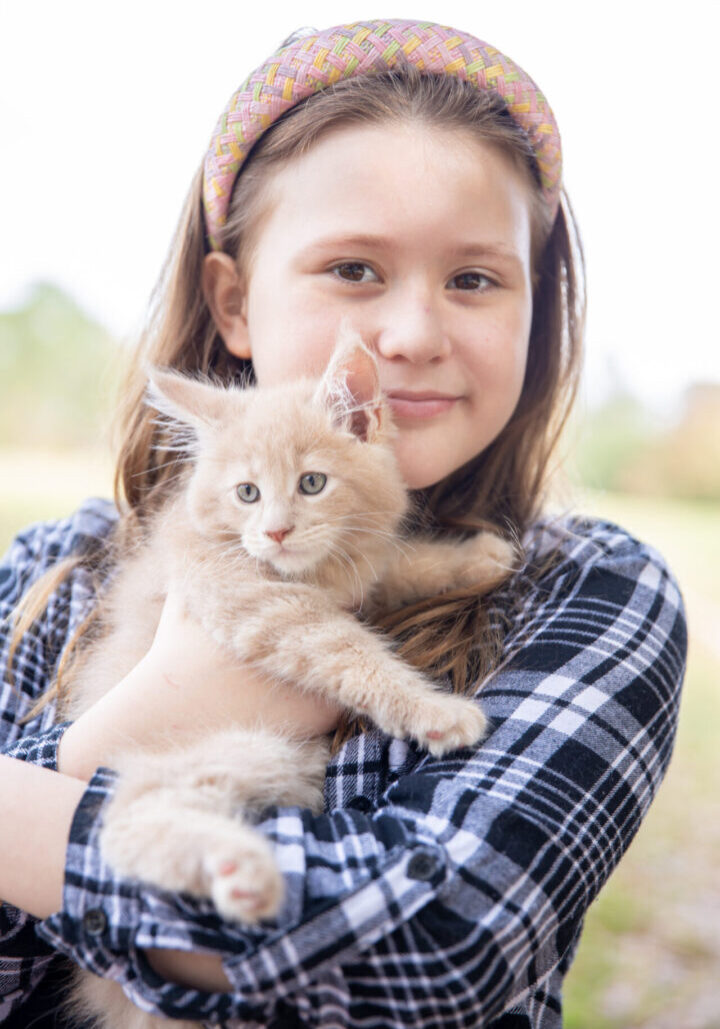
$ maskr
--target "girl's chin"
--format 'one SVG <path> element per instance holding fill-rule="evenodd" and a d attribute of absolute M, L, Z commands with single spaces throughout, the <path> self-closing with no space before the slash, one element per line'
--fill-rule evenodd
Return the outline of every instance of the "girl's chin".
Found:
<path fill-rule="evenodd" d="M 470 463 L 480 454 L 487 444 L 476 450 L 468 445 L 470 441 L 455 436 L 452 440 L 433 438 L 434 434 L 429 432 L 403 433 L 401 429 L 394 441 L 394 452 L 403 481 L 407 488 L 411 490 L 426 489 L 439 483 Z M 447 442 L 454 443 L 455 447 L 448 447 Z M 466 453 L 465 449 L 470 449 L 471 453 Z"/>
<path fill-rule="evenodd" d="M 430 454 L 422 448 L 422 444 L 418 442 L 414 449 L 408 448 L 410 452 L 405 454 L 401 451 L 397 456 L 401 474 L 406 487 L 410 490 L 418 490 L 425 489 L 437 484 L 453 472 L 457 467 L 450 462 L 439 460 L 433 460 Z"/>

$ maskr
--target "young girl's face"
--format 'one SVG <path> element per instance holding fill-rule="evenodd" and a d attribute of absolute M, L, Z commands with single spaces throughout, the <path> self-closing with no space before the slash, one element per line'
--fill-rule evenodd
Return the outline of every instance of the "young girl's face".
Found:
<path fill-rule="evenodd" d="M 532 309 L 530 253 L 531 233 L 530 187 L 504 154 L 460 131 L 394 124 L 345 128 L 326 137 L 277 172 L 270 183 L 265 216 L 260 220 L 248 267 L 234 290 L 228 284 L 233 262 L 219 254 L 210 256 L 206 287 L 215 297 L 213 308 L 228 349 L 237 356 L 250 357 L 260 386 L 323 371 L 333 350 L 342 318 L 346 318 L 378 356 L 381 387 L 389 398 L 397 428 L 396 452 L 405 481 L 413 489 L 438 482 L 484 450 L 507 424 L 520 395 L 526 361 Z"/>

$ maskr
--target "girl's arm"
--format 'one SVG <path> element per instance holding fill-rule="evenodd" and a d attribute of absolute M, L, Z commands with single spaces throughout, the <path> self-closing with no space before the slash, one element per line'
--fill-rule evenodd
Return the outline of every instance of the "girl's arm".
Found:
<path fill-rule="evenodd" d="M 2 781 L 6 803 L 0 806 L 3 845 L 0 849 L 0 880 L 11 891 L 18 886 L 32 910 L 32 882 L 16 880 L 51 853 L 47 837 L 41 847 L 34 844 L 41 833 L 51 833 L 50 820 L 35 823 L 35 809 L 28 802 L 24 786 L 19 805 L 11 783 L 22 785 L 34 771 L 9 760 L 9 756 L 50 769 L 56 769 L 57 744 L 64 727 L 54 725 L 54 705 L 50 703 L 32 719 L 26 720 L 31 708 L 48 687 L 58 657 L 65 643 L 88 612 L 93 593 L 89 575 L 78 567 L 51 597 L 48 608 L 31 630 L 24 635 L 12 662 L 12 678 L 9 674 L 10 614 L 27 589 L 57 562 L 87 548 L 96 548 L 114 524 L 114 509 L 108 502 L 90 501 L 73 516 L 61 522 L 33 525 L 17 537 L 0 566 L 0 754 L 8 756 L 3 768 Z M 55 951 L 35 934 L 35 918 L 9 902 L 0 904 L 0 1020 L 3 1024 L 20 1010 L 56 962 Z M 55 876 L 56 887 L 61 883 L 67 832 L 60 816 L 60 806 L 50 806 L 50 816 L 55 816 L 52 832 L 55 843 L 52 864 L 41 877 L 33 876 L 39 899 Z M 18 865 L 18 849 L 27 844 L 30 854 Z M 14 829 L 6 816 L 11 811 L 22 821 Z M 0 897 L 4 897 L 4 885 L 0 887 Z"/>
<path fill-rule="evenodd" d="M 495 728 L 483 747 L 436 760 L 373 732 L 352 741 L 331 765 L 327 782 L 328 813 L 317 816 L 293 808 L 272 811 L 261 827 L 274 842 L 289 894 L 276 924 L 251 930 L 218 921 L 212 908 L 115 880 L 98 853 L 99 810 L 112 788 L 113 773 L 96 774 L 77 811 L 69 848 L 63 911 L 40 925 L 42 936 L 82 965 L 120 979 L 131 998 L 176 1018 L 235 1017 L 267 1022 L 280 1010 L 301 1010 L 313 1022 L 328 1003 L 349 1013 L 349 1024 L 450 1026 L 485 1023 L 510 1007 L 547 1008 L 559 1003 L 559 986 L 586 910 L 633 837 L 668 765 L 674 735 L 686 640 L 680 597 L 659 556 L 613 528 L 579 524 L 563 543 L 563 560 L 532 589 L 518 616 L 505 661 L 483 690 L 483 705 Z M 233 994 L 187 992 L 155 975 L 143 952 L 163 948 L 220 953 Z M 195 979 L 213 990 L 220 984 L 211 965 Z M 162 964 L 182 981 L 188 970 Z M 87 924 L 82 920 L 89 910 L 102 913 Z"/>
<path fill-rule="evenodd" d="M 0 898 L 38 918 L 46 918 L 61 907 L 64 876 L 65 854 L 72 818 L 87 786 L 83 781 L 4 755 L 0 755 L 0 809 L 3 815 L 3 851 L 0 866 Z"/>

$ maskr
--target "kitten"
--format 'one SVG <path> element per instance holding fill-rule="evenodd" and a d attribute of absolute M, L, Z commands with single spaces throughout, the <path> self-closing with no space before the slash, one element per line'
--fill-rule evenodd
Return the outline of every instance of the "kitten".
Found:
<path fill-rule="evenodd" d="M 60 716 L 75 719 L 131 670 L 150 647 L 169 586 L 180 593 L 186 610 L 221 644 L 264 677 L 325 696 L 368 718 L 391 736 L 411 738 L 436 755 L 480 741 L 486 719 L 473 699 L 448 694 L 396 656 L 387 641 L 355 615 L 371 615 L 379 597 L 388 609 L 455 587 L 474 585 L 481 593 L 499 584 L 511 571 L 515 555 L 511 545 L 489 532 L 464 541 L 402 540 L 398 531 L 409 504 L 392 449 L 393 426 L 380 389 L 375 360 L 358 339 L 341 340 L 321 382 L 304 380 L 269 388 L 222 388 L 165 371 L 152 373 L 149 401 L 166 417 L 192 431 L 193 461 L 181 486 L 155 518 L 143 544 L 121 563 L 101 610 L 106 634 L 83 655 Z M 325 738 L 303 739 L 289 727 L 287 733 L 229 728 L 191 744 L 156 754 L 134 751 L 112 761 L 122 776 L 105 816 L 101 844 L 116 872 L 170 889 L 212 899 L 222 916 L 251 924 L 276 913 L 282 900 L 282 880 L 267 842 L 241 814 L 275 804 L 322 809 L 322 785 L 329 752 Z M 149 1029 L 166 1023 L 134 1008 L 116 984 L 83 973 L 73 1001 L 76 1012 L 95 1016 L 98 1029 Z"/>

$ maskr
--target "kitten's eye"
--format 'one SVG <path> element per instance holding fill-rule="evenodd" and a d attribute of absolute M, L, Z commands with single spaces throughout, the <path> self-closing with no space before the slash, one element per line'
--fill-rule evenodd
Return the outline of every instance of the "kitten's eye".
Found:
<path fill-rule="evenodd" d="M 252 483 L 241 483 L 235 489 L 240 500 L 246 503 L 255 503 L 260 497 L 260 492 L 257 486 Z"/>
<path fill-rule="evenodd" d="M 306 473 L 300 478 L 298 488 L 301 493 L 312 495 L 321 492 L 327 481 L 327 476 L 322 473 Z"/>
<path fill-rule="evenodd" d="M 352 262 L 348 261 L 336 265 L 332 270 L 335 275 L 344 281 L 355 283 L 364 283 L 373 281 L 377 281 L 377 276 L 373 270 L 366 264 L 362 262 Z"/>

